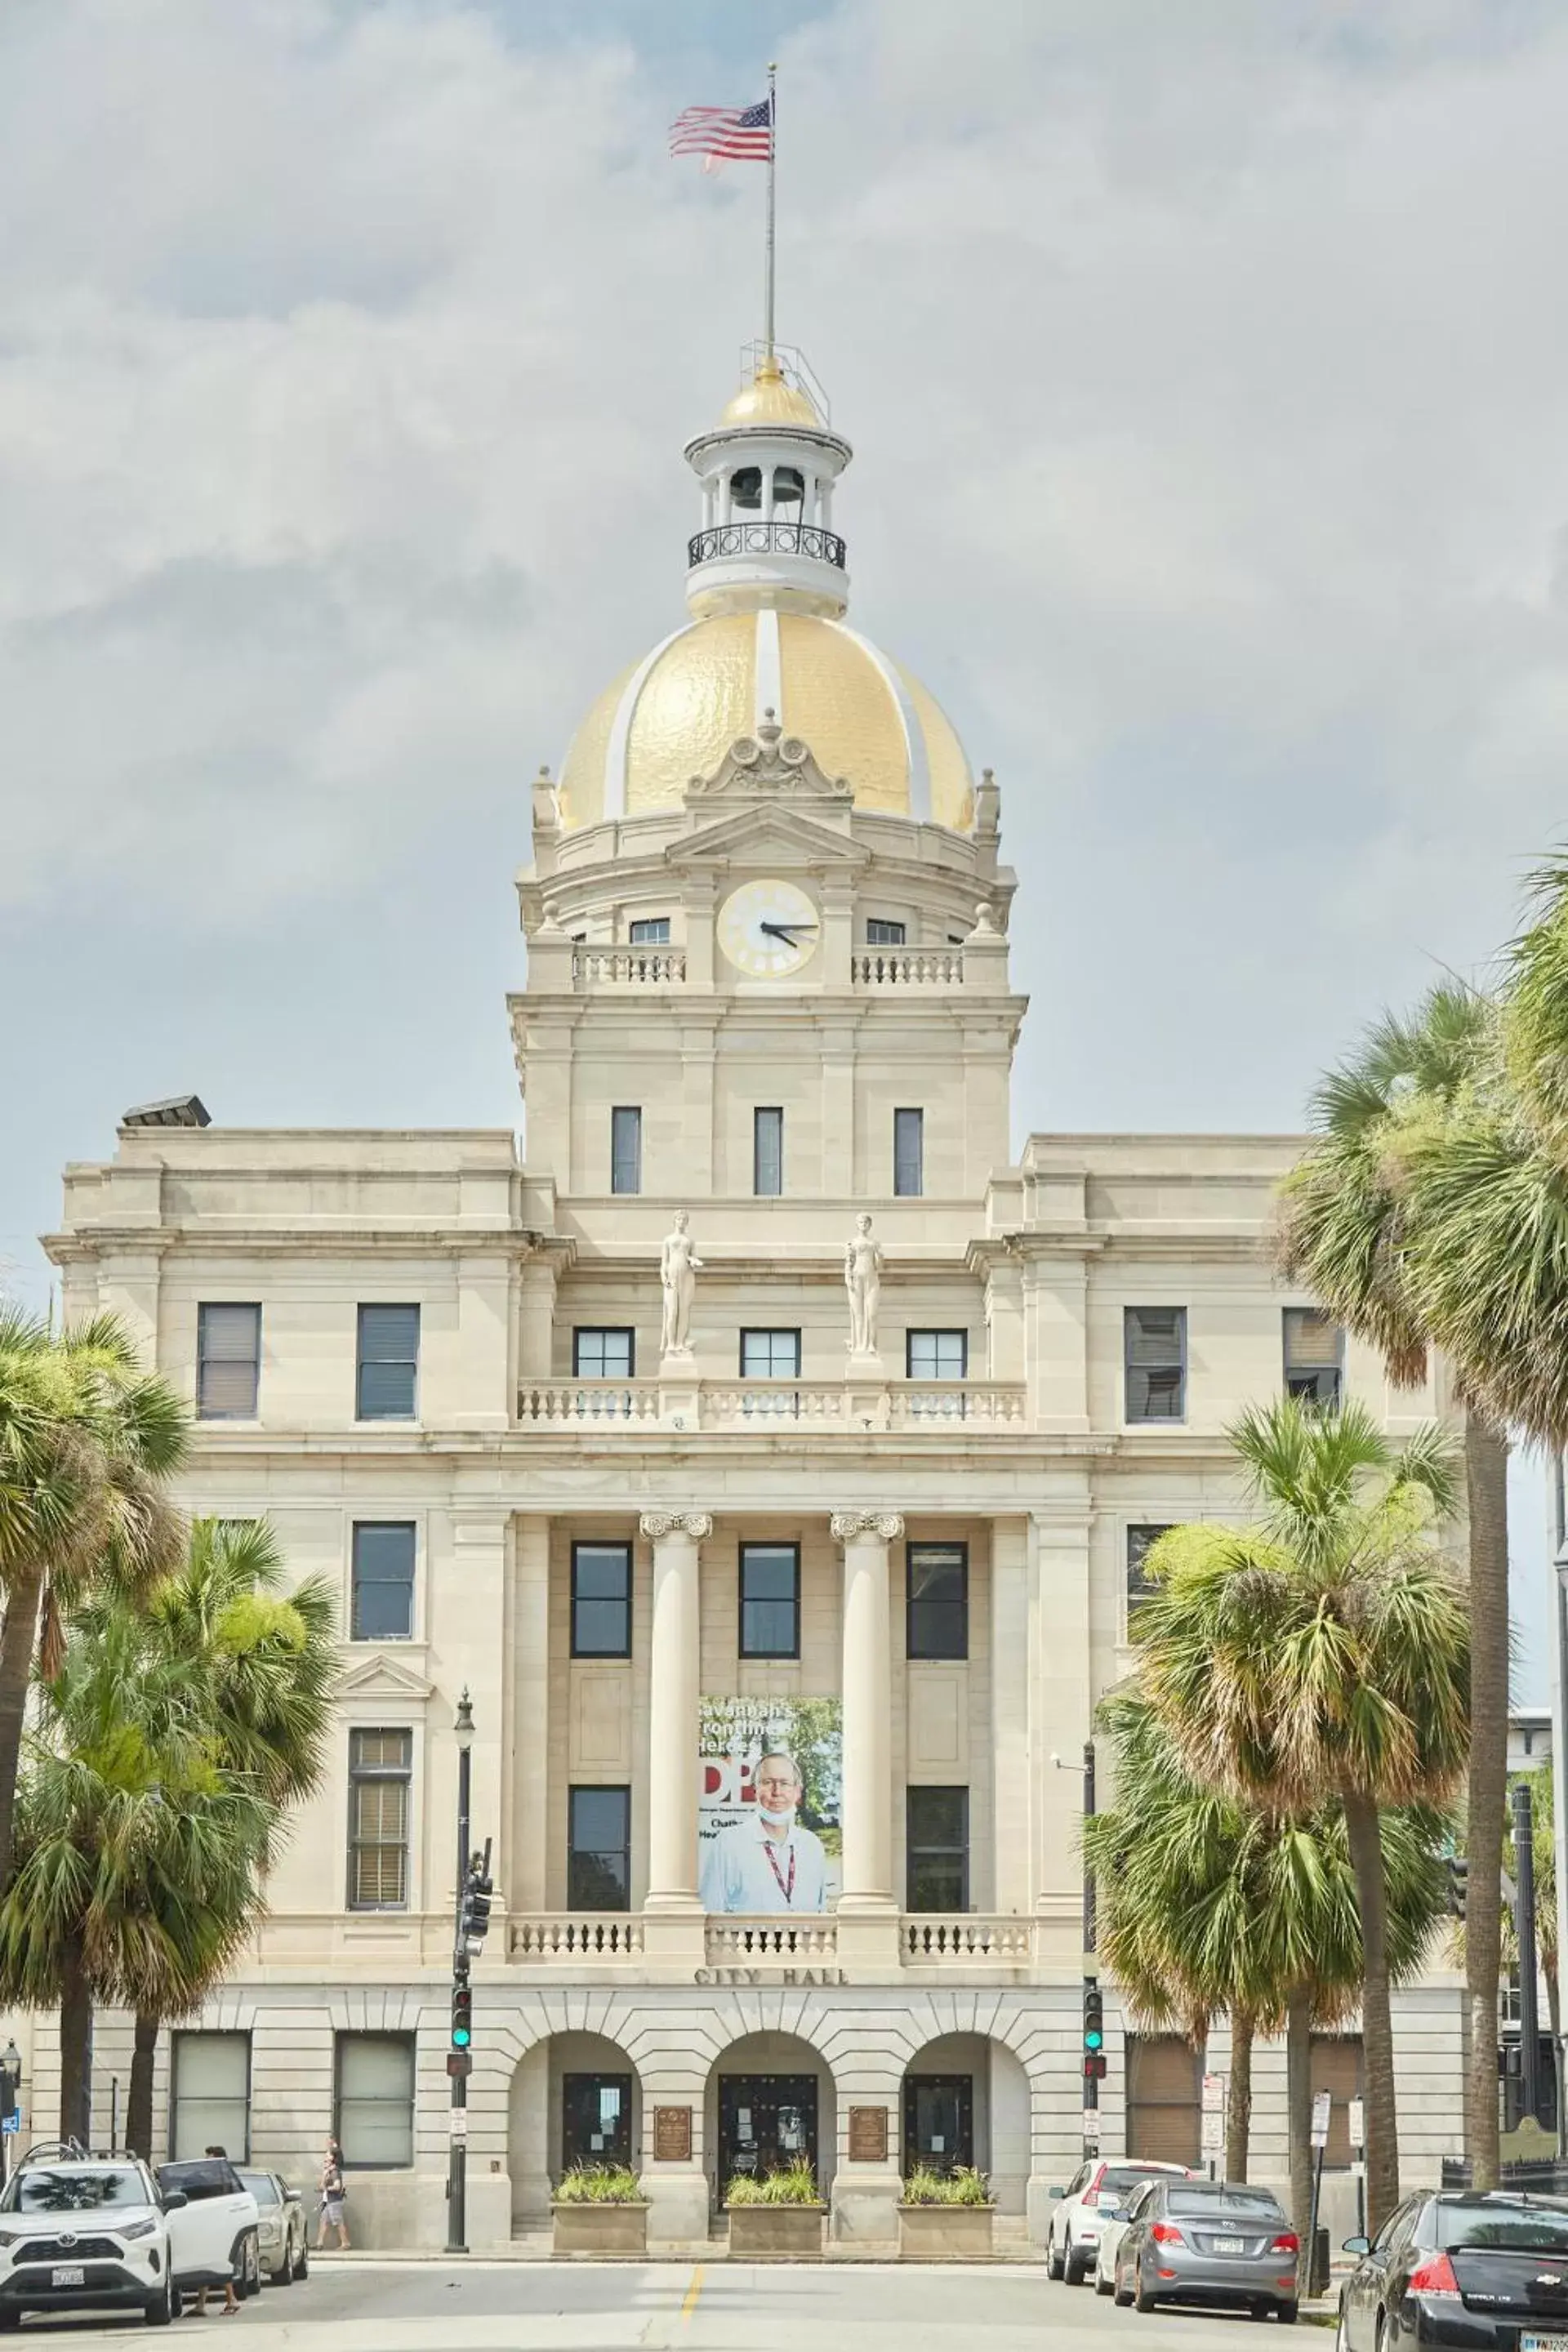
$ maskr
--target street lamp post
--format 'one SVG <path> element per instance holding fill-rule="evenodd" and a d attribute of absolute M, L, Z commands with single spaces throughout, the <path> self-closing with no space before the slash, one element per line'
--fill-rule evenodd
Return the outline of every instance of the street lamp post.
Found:
<path fill-rule="evenodd" d="M 23 2077 L 23 2061 L 13 2035 L 0 2056 L 0 2074 L 4 2078 L 4 2098 L 0 2109 L 9 2127 L 0 2139 L 0 2186 L 8 2179 L 11 2168 L 11 2140 L 18 2129 L 17 2115 L 19 2096 Z"/>
<path fill-rule="evenodd" d="M 454 1727 L 458 1761 L 453 1972 L 454 2014 L 468 1982 L 469 1968 L 464 1924 L 464 1901 L 470 1864 L 471 1754 L 475 1729 L 470 1696 L 465 1685 L 458 1706 Z M 454 2051 L 451 2056 L 447 2252 L 466 2254 L 467 2081 L 467 2051 Z"/>

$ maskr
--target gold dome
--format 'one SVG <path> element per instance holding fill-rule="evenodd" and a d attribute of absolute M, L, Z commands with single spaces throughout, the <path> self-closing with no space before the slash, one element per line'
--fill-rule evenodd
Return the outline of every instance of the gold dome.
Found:
<path fill-rule="evenodd" d="M 719 428 L 751 425 L 763 426 L 779 425 L 820 428 L 821 420 L 805 391 L 786 382 L 775 359 L 766 357 L 759 362 L 753 379 L 733 396 L 720 415 Z"/>
<path fill-rule="evenodd" d="M 572 829 L 680 805 L 693 774 L 711 774 L 735 739 L 752 733 L 771 707 L 786 733 L 805 739 L 826 774 L 847 778 L 857 807 L 968 830 L 973 821 L 973 780 L 966 757 L 950 721 L 928 691 L 869 641 L 837 620 L 765 609 L 697 619 L 674 634 L 598 698 L 573 740 L 562 771 L 562 821 Z"/>

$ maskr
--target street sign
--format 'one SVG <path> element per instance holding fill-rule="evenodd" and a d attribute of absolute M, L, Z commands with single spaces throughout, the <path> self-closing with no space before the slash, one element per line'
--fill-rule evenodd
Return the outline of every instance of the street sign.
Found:
<path fill-rule="evenodd" d="M 447 2076 L 454 2079 L 466 2079 L 472 2074 L 473 2067 L 473 2054 L 471 2049 L 450 2050 L 447 2054 L 446 2066 Z"/>
<path fill-rule="evenodd" d="M 449 2110 L 449 2136 L 452 2140 L 466 2142 L 468 2135 L 468 2111 L 466 2107 L 454 2107 Z"/>
<path fill-rule="evenodd" d="M 1361 2098 L 1352 2098 L 1348 2103 L 1348 2137 L 1352 2147 L 1363 2147 L 1365 2144 L 1364 2103 Z"/>
<path fill-rule="evenodd" d="M 1328 2143 L 1331 2105 L 1331 2095 L 1326 2089 L 1316 2094 L 1313 2103 L 1310 2140 L 1310 2145 L 1315 2148 L 1325 2148 Z"/>
<path fill-rule="evenodd" d="M 1205 2074 L 1202 2084 L 1202 2112 L 1201 2153 L 1205 2158 L 1223 2155 L 1226 2144 L 1226 2110 L 1228 2079 L 1220 2074 Z"/>
<path fill-rule="evenodd" d="M 1226 2120 L 1222 2112 L 1204 2113 L 1201 2121 L 1201 2153 L 1205 2158 L 1223 2155 L 1226 2145 Z"/>
<path fill-rule="evenodd" d="M 1100 2133 L 1100 2114 L 1099 2110 L 1085 2108 L 1082 2116 L 1082 2135 L 1085 2139 L 1098 2140 Z"/>
<path fill-rule="evenodd" d="M 0 2119 L 0 2132 L 8 2135 L 16 2135 L 19 2133 L 21 2119 L 19 2112 L 15 2111 Z"/>
<path fill-rule="evenodd" d="M 1218 2074 L 1205 2074 L 1202 2082 L 1201 2105 L 1203 2114 L 1224 2113 L 1226 2098 L 1227 2077 Z"/>

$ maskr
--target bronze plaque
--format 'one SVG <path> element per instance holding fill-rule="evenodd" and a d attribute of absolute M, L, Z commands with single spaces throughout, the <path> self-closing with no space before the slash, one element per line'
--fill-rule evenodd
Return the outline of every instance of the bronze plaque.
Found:
<path fill-rule="evenodd" d="M 848 2155 L 851 2161 L 885 2164 L 888 2157 L 888 2110 L 880 2105 L 852 2105 L 848 2112 Z"/>
<path fill-rule="evenodd" d="M 691 2157 L 692 2111 L 689 2105 L 658 2105 L 654 2113 L 654 2152 L 656 2160 L 666 2162 L 689 2162 Z"/>

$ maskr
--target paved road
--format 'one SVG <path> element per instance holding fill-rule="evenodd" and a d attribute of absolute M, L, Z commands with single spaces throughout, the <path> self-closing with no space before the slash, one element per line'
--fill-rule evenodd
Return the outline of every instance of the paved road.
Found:
<path fill-rule="evenodd" d="M 306 2285 L 269 2290 L 230 2319 L 184 2320 L 173 2339 L 132 2327 L 29 2319 L 24 2334 L 188 2351 L 216 2335 L 215 2352 L 238 2352 L 241 2338 L 253 2338 L 252 2352 L 968 2352 L 978 2336 L 983 2352 L 1069 2352 L 1069 2347 L 1140 2345 L 1145 2352 L 1235 2352 L 1272 2340 L 1242 2316 L 1165 2314 L 1142 2318 L 1089 2293 L 1047 2283 L 1043 2271 L 1011 2267 L 988 2271 L 893 2265 L 588 2264 L 361 2263 L 318 2265 Z"/>

